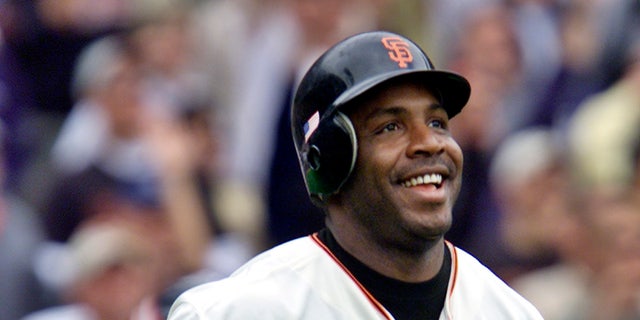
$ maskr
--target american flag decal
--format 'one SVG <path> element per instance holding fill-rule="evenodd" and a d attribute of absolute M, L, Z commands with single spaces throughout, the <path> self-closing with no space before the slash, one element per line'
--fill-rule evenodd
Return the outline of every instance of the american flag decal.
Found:
<path fill-rule="evenodd" d="M 320 116 L 318 111 L 316 111 L 308 120 L 304 125 L 303 127 L 305 138 L 305 143 L 308 142 L 308 141 L 310 137 L 313 133 L 318 128 L 320 120 Z"/>

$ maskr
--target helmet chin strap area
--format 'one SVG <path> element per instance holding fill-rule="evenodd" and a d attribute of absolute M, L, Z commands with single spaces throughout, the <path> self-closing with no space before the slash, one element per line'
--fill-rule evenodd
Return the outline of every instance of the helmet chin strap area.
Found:
<path fill-rule="evenodd" d="M 306 178 L 310 194 L 317 195 L 321 200 L 326 196 L 336 193 L 348 178 L 354 168 L 357 156 L 357 139 L 354 126 L 350 120 L 344 113 L 337 111 L 331 117 L 322 120 L 318 129 L 309 140 L 309 143 L 304 147 L 303 156 L 304 161 Z"/>
<path fill-rule="evenodd" d="M 349 173 L 344 180 L 346 180 L 352 171 L 355 166 L 357 155 L 358 148 L 357 141 L 357 137 L 355 129 L 350 119 L 342 112 L 338 111 L 336 114 L 336 119 L 340 124 L 344 131 L 346 131 L 349 135 L 352 147 L 352 153 L 351 164 L 349 168 Z"/>

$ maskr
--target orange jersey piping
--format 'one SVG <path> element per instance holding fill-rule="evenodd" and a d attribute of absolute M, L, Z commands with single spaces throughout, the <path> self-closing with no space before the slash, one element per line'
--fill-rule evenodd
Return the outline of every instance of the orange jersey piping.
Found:
<path fill-rule="evenodd" d="M 387 319 L 392 320 L 393 318 L 384 307 L 381 303 L 376 300 L 373 296 L 355 277 L 338 259 L 322 241 L 318 237 L 317 233 L 315 233 L 310 236 L 314 242 L 324 250 L 334 261 L 351 279 L 358 287 L 367 298 L 374 307 Z"/>

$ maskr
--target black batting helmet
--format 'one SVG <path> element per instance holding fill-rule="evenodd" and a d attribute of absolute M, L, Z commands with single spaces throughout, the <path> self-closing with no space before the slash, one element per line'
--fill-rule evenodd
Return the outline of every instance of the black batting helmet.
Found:
<path fill-rule="evenodd" d="M 400 35 L 382 31 L 375 31 L 352 36 L 338 43 L 323 54 L 310 68 L 300 82 L 293 101 L 291 118 L 293 136 L 306 186 L 312 200 L 317 204 L 326 196 L 337 192 L 349 176 L 355 164 L 357 152 L 357 143 L 356 134 L 349 118 L 340 111 L 341 107 L 379 84 L 401 76 L 412 75 L 439 95 L 441 104 L 450 118 L 459 113 L 469 99 L 470 89 L 468 81 L 458 74 L 436 70 L 427 55 L 412 41 Z"/>

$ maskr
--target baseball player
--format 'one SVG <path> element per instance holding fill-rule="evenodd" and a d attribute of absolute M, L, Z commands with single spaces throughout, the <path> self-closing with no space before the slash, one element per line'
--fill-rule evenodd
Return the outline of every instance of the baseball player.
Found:
<path fill-rule="evenodd" d="M 443 239 L 451 224 L 451 211 L 461 185 L 462 151 L 449 132 L 449 120 L 458 113 L 468 101 L 470 90 L 467 80 L 457 74 L 435 70 L 426 54 L 412 41 L 394 33 L 375 31 L 349 37 L 328 50 L 312 66 L 301 81 L 294 98 L 292 110 L 292 132 L 306 185 L 312 201 L 326 213 L 326 228 L 314 234 L 280 245 L 257 256 L 227 278 L 193 288 L 182 294 L 171 307 L 169 320 L 217 319 L 543 319 L 536 309 L 470 255 Z"/>

